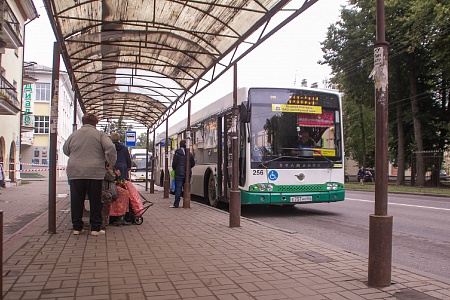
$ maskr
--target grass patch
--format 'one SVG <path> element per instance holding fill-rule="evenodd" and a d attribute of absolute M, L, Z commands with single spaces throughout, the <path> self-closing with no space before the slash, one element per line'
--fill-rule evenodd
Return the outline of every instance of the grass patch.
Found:
<path fill-rule="evenodd" d="M 450 195 L 450 188 L 448 187 L 436 188 L 438 187 L 422 187 L 402 186 L 398 186 L 394 183 L 388 183 L 388 192 L 398 192 L 418 194 L 429 194 L 446 195 Z M 366 183 L 362 186 L 358 183 L 345 183 L 345 188 L 349 189 L 358 190 L 362 190 L 375 191 L 375 183 Z"/>

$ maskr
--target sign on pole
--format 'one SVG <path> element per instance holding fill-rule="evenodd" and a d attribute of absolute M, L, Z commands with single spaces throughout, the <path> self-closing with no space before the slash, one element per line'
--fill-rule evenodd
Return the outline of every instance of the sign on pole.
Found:
<path fill-rule="evenodd" d="M 136 131 L 126 131 L 126 133 L 125 146 L 129 147 L 133 147 L 136 146 Z"/>

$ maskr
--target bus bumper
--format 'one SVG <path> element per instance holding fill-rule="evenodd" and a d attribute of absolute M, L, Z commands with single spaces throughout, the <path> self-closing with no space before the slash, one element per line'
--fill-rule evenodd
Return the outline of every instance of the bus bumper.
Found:
<path fill-rule="evenodd" d="M 253 192 L 245 191 L 241 190 L 241 204 L 245 205 L 260 204 L 264 204 L 271 205 L 269 204 L 280 205 L 289 205 L 302 204 L 315 203 L 332 202 L 343 201 L 345 198 L 345 190 L 341 190 L 321 192 L 299 193 L 283 193 L 269 192 L 265 193 L 261 192 Z"/>

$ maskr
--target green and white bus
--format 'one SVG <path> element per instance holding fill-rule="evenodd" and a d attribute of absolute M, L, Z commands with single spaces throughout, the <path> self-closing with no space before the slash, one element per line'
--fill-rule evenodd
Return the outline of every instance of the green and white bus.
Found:
<path fill-rule="evenodd" d="M 289 205 L 341 201 L 345 199 L 344 182 L 344 161 L 341 95 L 336 91 L 306 88 L 275 88 L 254 87 L 238 89 L 239 116 L 238 121 L 238 137 L 239 153 L 238 162 L 239 186 L 242 205 Z M 191 150 L 196 161 L 191 182 L 191 194 L 203 197 L 212 206 L 216 206 L 221 202 L 229 202 L 232 171 L 231 142 L 233 93 L 215 101 L 191 116 Z M 163 186 L 164 177 L 165 133 L 158 136 L 155 161 L 156 161 L 155 180 L 157 184 Z M 182 139 L 186 138 L 186 119 L 169 128 L 170 151 L 169 160 L 169 172 L 173 154 Z M 300 145 L 300 137 L 306 133 L 310 136 L 310 144 L 306 147 Z"/>

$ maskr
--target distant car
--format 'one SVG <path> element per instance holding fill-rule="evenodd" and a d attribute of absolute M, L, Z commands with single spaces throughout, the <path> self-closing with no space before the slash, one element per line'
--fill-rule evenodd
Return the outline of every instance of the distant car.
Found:
<path fill-rule="evenodd" d="M 374 182 L 375 180 L 375 175 L 374 177 L 375 171 L 373 169 L 367 168 L 365 171 L 364 182 Z"/>
<path fill-rule="evenodd" d="M 440 181 L 447 181 L 449 178 L 447 172 L 444 170 L 440 170 L 440 174 L 439 175 Z"/>

